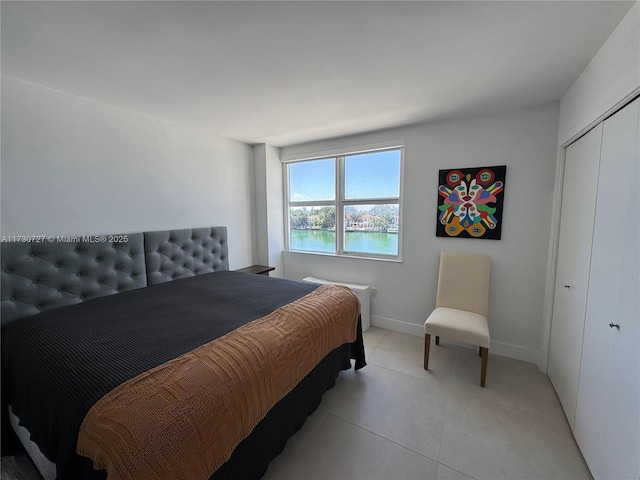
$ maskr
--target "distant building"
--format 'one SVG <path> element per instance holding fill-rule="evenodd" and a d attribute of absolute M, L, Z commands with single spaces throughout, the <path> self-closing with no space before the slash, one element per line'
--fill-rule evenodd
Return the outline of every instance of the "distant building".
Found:
<path fill-rule="evenodd" d="M 314 228 L 318 228 L 318 224 L 320 219 L 320 216 L 316 214 L 312 214 L 307 216 L 307 228 L 313 229 Z"/>

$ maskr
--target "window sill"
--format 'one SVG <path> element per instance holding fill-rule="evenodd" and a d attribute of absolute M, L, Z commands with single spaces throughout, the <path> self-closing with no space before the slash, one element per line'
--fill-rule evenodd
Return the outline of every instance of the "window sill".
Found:
<path fill-rule="evenodd" d="M 326 252 L 316 252 L 296 250 L 284 250 L 285 255 L 291 254 L 296 255 L 306 255 L 326 257 L 342 258 L 347 259 L 352 259 L 383 262 L 392 263 L 403 263 L 403 261 L 400 257 L 396 258 L 383 257 L 371 256 L 360 255 L 344 254 L 338 254 Z"/>

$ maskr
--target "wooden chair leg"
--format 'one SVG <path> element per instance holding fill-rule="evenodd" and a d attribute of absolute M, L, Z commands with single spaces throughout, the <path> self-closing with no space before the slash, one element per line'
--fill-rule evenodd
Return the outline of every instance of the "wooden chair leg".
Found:
<path fill-rule="evenodd" d="M 430 349 L 431 335 L 429 334 L 425 334 L 424 356 L 424 370 L 428 370 L 429 357 Z"/>
<path fill-rule="evenodd" d="M 488 358 L 488 353 L 489 349 L 487 348 L 480 347 L 481 355 L 482 358 L 481 363 L 481 385 L 484 389 L 486 381 L 486 377 Z"/>
<path fill-rule="evenodd" d="M 437 336 L 435 338 L 436 340 L 435 341 L 436 345 L 439 345 L 440 343 L 440 338 L 441 337 Z"/>

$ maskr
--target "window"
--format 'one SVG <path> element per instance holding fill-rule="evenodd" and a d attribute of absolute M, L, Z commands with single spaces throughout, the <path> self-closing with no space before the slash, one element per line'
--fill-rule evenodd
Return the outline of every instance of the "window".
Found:
<path fill-rule="evenodd" d="M 396 260 L 400 260 L 401 216 L 401 180 L 403 148 L 395 148 L 308 160 L 298 160 L 287 163 L 286 174 L 288 222 L 287 227 L 288 249 L 292 251 L 310 252 Z"/>

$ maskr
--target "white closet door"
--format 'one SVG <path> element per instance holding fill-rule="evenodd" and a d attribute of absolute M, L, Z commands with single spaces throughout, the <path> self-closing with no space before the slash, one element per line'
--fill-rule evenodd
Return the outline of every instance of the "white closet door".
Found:
<path fill-rule="evenodd" d="M 604 122 L 604 126 L 590 276 L 577 407 L 575 436 L 595 479 L 640 479 L 640 355 L 639 302 L 640 292 L 639 223 L 640 195 L 639 190 L 640 160 L 638 143 L 640 138 L 639 121 L 640 100 L 636 100 Z"/>
<path fill-rule="evenodd" d="M 602 130 L 602 123 L 593 129 L 566 148 L 561 215 L 561 220 L 549 356 L 548 374 L 557 393 L 572 429 L 575 423 L 575 413 L 582 347 L 585 310 L 586 303 L 597 188 Z"/>

